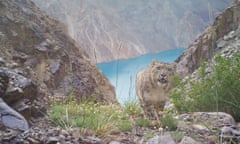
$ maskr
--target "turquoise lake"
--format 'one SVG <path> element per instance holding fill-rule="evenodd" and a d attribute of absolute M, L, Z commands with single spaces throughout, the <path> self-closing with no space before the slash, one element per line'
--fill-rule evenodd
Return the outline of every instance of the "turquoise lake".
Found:
<path fill-rule="evenodd" d="M 109 80 L 111 83 L 115 88 L 117 98 L 120 103 L 123 104 L 129 101 L 137 100 L 137 98 L 135 90 L 135 81 L 137 72 L 145 68 L 154 60 L 170 63 L 174 62 L 184 51 L 186 49 L 182 48 L 177 48 L 179 49 L 170 50 L 162 52 L 155 54 L 148 54 L 134 58 L 122 60 L 114 61 L 106 63 L 99 63 L 98 66 L 99 68 Z"/>

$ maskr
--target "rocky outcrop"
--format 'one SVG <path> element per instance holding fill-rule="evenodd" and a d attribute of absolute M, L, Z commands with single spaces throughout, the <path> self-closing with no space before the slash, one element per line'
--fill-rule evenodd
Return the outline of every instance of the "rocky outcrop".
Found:
<path fill-rule="evenodd" d="M 221 39 L 227 39 L 223 37 L 231 32 L 232 32 L 236 31 L 239 26 L 240 20 L 240 2 L 238 1 L 228 8 L 221 14 L 217 17 L 214 23 L 209 27 L 196 39 L 194 43 L 190 45 L 184 54 L 183 54 L 176 60 L 177 64 L 177 72 L 179 72 L 183 77 L 190 74 L 199 67 L 202 62 L 205 61 L 210 61 L 215 54 L 221 49 L 225 43 Z"/>
<path fill-rule="evenodd" d="M 82 49 L 78 47 L 72 39 L 66 34 L 66 30 L 62 24 L 55 20 L 44 14 L 31 2 L 27 0 L 8 1 L 0 1 L 0 48 L 1 66 L 6 67 L 16 72 L 15 73 L 9 72 L 6 74 L 16 76 L 16 80 L 29 86 L 28 79 L 30 79 L 33 84 L 37 87 L 36 97 L 40 99 L 44 99 L 43 96 L 66 96 L 71 93 L 79 99 L 82 99 L 90 97 L 95 97 L 97 101 L 100 101 L 104 103 L 115 103 L 116 100 L 113 88 L 108 81 L 95 65 L 91 63 L 87 54 Z M 20 97 L 22 96 L 13 88 L 9 89 L 4 97 L 9 97 L 8 94 L 14 93 Z M 11 103 L 12 101 L 10 97 L 7 103 Z M 25 90 L 28 91 L 33 88 L 30 88 Z M 21 75 L 21 76 L 15 74 L 17 73 Z M 31 99 L 32 95 L 28 97 Z M 4 68 L 0 70 L 3 71 Z"/>
<path fill-rule="evenodd" d="M 0 117 L 0 123 L 5 127 L 21 130 L 27 130 L 29 127 L 28 121 L 33 117 L 44 116 L 43 114 L 48 106 L 48 97 L 67 96 L 71 95 L 80 101 L 81 100 L 90 98 L 105 104 L 113 103 L 117 103 L 115 96 L 114 89 L 102 73 L 97 69 L 96 65 L 92 64 L 89 59 L 87 54 L 80 48 L 75 43 L 66 33 L 66 30 L 62 24 L 46 15 L 41 12 L 33 3 L 28 0 L 10 0 L 8 1 L 0 1 Z"/>

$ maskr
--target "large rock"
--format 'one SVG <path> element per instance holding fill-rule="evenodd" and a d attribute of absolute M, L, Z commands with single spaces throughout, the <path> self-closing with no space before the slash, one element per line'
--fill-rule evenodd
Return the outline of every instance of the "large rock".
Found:
<path fill-rule="evenodd" d="M 31 2 L 28 0 L 10 0 L 8 1 L 0 1 L 0 48 L 1 46 L 0 56 L 4 66 L 12 70 L 21 75 L 21 76 L 12 73 L 8 73 L 8 75 L 12 75 L 19 84 L 25 85 L 28 89 L 19 89 L 14 86 L 12 87 L 8 87 L 5 97 L 8 97 L 6 101 L 12 103 L 14 98 L 10 98 L 10 96 L 22 97 L 23 96 L 22 92 L 29 93 L 26 91 L 32 91 L 32 87 L 28 79 L 37 87 L 36 95 L 27 94 L 27 99 L 31 99 L 36 96 L 39 100 L 45 100 L 47 96 L 67 96 L 71 94 L 79 99 L 79 100 L 87 98 L 95 98 L 96 101 L 108 104 L 111 103 L 117 103 L 113 86 L 109 82 L 106 78 L 90 60 L 87 54 L 78 46 L 75 43 L 67 34 L 66 28 L 62 24 L 43 13 Z"/>
<path fill-rule="evenodd" d="M 0 124 L 2 124 L 6 127 L 10 128 L 24 131 L 29 129 L 28 123 L 27 123 L 26 119 L 10 107 L 0 98 Z"/>

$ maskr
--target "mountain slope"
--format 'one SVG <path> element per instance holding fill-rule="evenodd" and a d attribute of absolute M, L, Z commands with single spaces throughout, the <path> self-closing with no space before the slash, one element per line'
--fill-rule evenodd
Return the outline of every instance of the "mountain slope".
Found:
<path fill-rule="evenodd" d="M 150 53 L 182 47 L 186 47 L 195 39 L 197 35 L 201 33 L 208 24 L 224 9 L 228 6 L 231 0 L 185 0 L 184 2 L 176 0 L 152 0 L 148 1 L 144 0 L 119 1 L 113 0 L 93 0 L 89 1 L 85 0 L 53 0 L 49 1 L 39 0 L 33 0 L 38 6 L 49 14 L 66 24 L 70 34 L 88 53 L 92 59 L 97 62 L 101 62 L 108 61 L 120 58 L 127 58 L 136 56 L 142 54 Z"/>
<path fill-rule="evenodd" d="M 140 42 L 137 41 L 126 28 L 119 19 L 110 14 L 112 13 L 101 8 L 94 2 L 82 0 L 75 1 L 61 0 L 42 1 L 38 1 L 34 0 L 34 2 L 51 15 L 63 22 L 67 25 L 69 34 L 84 48 L 89 55 L 92 60 L 96 62 L 110 61 L 114 59 L 127 58 L 145 53 L 144 49 Z"/>
<path fill-rule="evenodd" d="M 131 28 L 138 35 L 135 35 L 144 45 L 148 52 L 157 52 L 157 51 L 170 49 L 182 47 L 187 47 L 195 38 L 198 34 L 202 32 L 207 25 L 229 4 L 230 0 L 217 1 L 219 0 L 185 0 L 184 2 L 177 0 L 152 0 L 148 1 L 144 0 L 132 0 L 132 1 L 116 3 L 114 0 L 100 0 L 101 4 L 108 7 L 112 7 L 123 20 L 127 26 Z"/>

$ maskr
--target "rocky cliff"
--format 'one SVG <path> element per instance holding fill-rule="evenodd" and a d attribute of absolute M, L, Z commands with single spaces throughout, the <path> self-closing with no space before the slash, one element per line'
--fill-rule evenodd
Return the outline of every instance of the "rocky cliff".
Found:
<path fill-rule="evenodd" d="M 226 43 L 226 40 L 235 38 L 234 34 L 237 35 L 235 32 L 239 27 L 240 19 L 240 6 L 239 2 L 236 2 L 236 3 L 227 8 L 225 11 L 218 16 L 217 17 L 213 24 L 206 29 L 188 48 L 184 54 L 183 54 L 176 60 L 177 64 L 177 72 L 178 72 L 183 76 L 189 75 L 190 74 L 199 67 L 202 62 L 205 61 L 210 61 L 212 57 L 224 47 Z M 239 46 L 234 46 L 238 49 L 239 49 Z M 229 35 L 231 36 L 226 36 Z"/>
<path fill-rule="evenodd" d="M 96 65 L 91 63 L 87 54 L 79 47 L 75 43 L 66 33 L 64 25 L 44 14 L 31 2 L 27 0 L 9 0 L 7 1 L 0 1 L 0 95 L 0 113 L 2 116 L 0 120 L 3 124 L 8 125 L 8 121 L 12 120 L 8 114 L 14 114 L 13 110 L 9 109 L 4 103 L 5 102 L 10 106 L 24 115 L 28 119 L 41 109 L 35 109 L 39 106 L 44 107 L 47 105 L 38 104 L 50 96 L 68 96 L 71 94 L 79 100 L 93 97 L 98 101 L 104 103 L 117 103 L 113 86 L 108 81 L 102 73 L 97 69 Z M 26 125 L 21 128 L 24 129 L 28 126 Z"/>
<path fill-rule="evenodd" d="M 33 0 L 38 6 L 52 16 L 65 23 L 71 36 L 87 51 L 91 58 L 93 60 L 97 62 L 109 61 L 120 58 L 128 58 L 143 54 L 157 52 L 182 47 L 187 47 L 196 37 L 199 34 L 209 25 L 218 14 L 228 6 L 231 0 L 201 0 L 196 1 L 190 0 L 185 0 L 184 2 L 176 0 L 153 0 L 149 1 L 143 0 L 120 1 L 112 0 L 95 0 L 91 1 L 85 0 L 72 1 L 64 0 L 53 0 L 49 1 L 43 0 Z"/>

